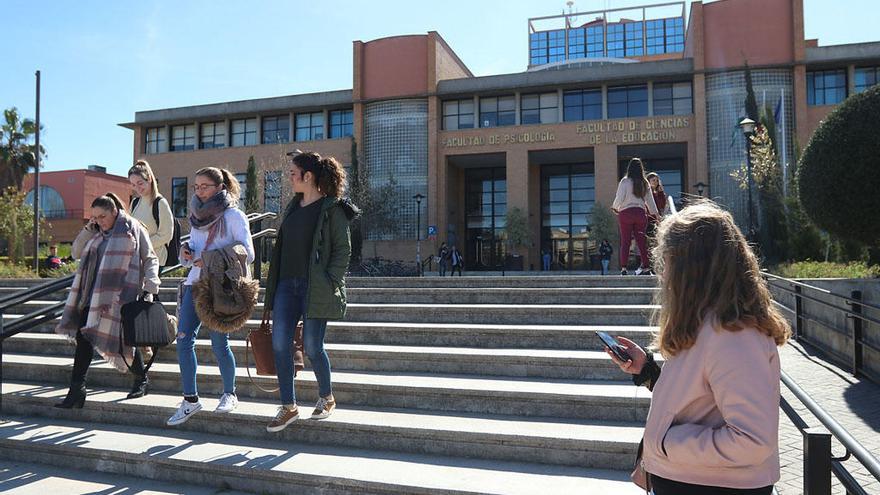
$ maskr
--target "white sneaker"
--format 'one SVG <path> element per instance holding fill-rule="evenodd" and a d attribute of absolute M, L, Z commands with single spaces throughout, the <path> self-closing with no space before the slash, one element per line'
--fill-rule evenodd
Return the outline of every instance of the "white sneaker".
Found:
<path fill-rule="evenodd" d="M 215 410 L 215 412 L 220 413 L 228 413 L 232 411 L 237 407 L 238 401 L 237 396 L 234 394 L 224 393 L 221 397 L 218 405 Z"/>
<path fill-rule="evenodd" d="M 644 269 L 640 267 L 635 271 L 635 275 L 640 275 L 646 270 L 642 270 Z"/>
<path fill-rule="evenodd" d="M 202 404 L 199 402 L 192 403 L 188 401 L 183 400 L 175 414 L 166 421 L 167 426 L 175 426 L 183 423 L 190 419 L 194 414 L 202 409 Z"/>

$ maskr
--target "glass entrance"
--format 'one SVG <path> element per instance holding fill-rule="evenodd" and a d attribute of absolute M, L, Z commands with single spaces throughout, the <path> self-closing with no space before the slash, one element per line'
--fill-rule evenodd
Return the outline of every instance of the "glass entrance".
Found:
<path fill-rule="evenodd" d="M 542 258 L 546 252 L 551 254 L 551 270 L 593 270 L 590 254 L 595 253 L 596 247 L 588 237 L 588 229 L 592 208 L 595 201 L 595 185 L 593 163 L 585 164 L 547 165 L 541 167 L 541 197 L 542 221 L 541 236 Z"/>
<path fill-rule="evenodd" d="M 506 192 L 506 171 L 504 167 L 494 167 L 490 168 L 465 169 L 466 244 L 464 253 L 465 270 L 498 270 L 503 264 L 506 253 L 505 242 L 506 238 L 505 227 L 507 209 Z"/>

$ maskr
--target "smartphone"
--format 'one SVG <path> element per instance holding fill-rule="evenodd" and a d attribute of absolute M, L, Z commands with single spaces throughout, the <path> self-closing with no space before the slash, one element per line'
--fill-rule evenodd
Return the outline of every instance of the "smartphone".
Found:
<path fill-rule="evenodd" d="M 606 333 L 601 331 L 595 331 L 595 333 L 617 358 L 622 361 L 625 362 L 631 359 L 631 358 L 622 346 L 616 340 Z"/>

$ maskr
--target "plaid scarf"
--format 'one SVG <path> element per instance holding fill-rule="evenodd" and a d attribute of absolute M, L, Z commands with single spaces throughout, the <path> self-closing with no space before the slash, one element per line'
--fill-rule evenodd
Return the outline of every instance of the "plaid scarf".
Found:
<path fill-rule="evenodd" d="M 73 339 L 79 330 L 101 356 L 121 372 L 129 372 L 120 354 L 120 347 L 130 363 L 133 357 L 133 348 L 122 346 L 121 305 L 135 300 L 143 288 L 142 270 L 137 236 L 133 232 L 135 221 L 121 210 L 113 227 L 103 256 L 94 272 L 94 285 L 91 295 L 84 294 L 88 299 L 89 310 L 85 327 L 80 328 L 81 313 L 77 306 L 81 291 L 88 290 L 86 285 L 89 275 L 83 272 L 96 261 L 98 247 L 103 240 L 101 232 L 97 232 L 86 242 L 81 260 L 65 304 L 60 322 L 54 331 Z"/>

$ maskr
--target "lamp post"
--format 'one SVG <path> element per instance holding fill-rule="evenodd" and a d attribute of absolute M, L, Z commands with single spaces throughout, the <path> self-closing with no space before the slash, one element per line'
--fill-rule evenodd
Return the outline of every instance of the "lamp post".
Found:
<path fill-rule="evenodd" d="M 422 274 L 422 269 L 420 251 L 421 232 L 420 219 L 421 208 L 420 207 L 421 201 L 426 197 L 420 193 L 417 194 L 412 197 L 416 200 L 417 206 L 417 250 L 416 257 L 417 265 L 419 276 L 423 275 Z"/>
<path fill-rule="evenodd" d="M 702 197 L 704 192 L 705 188 L 708 185 L 701 181 L 691 186 L 695 188 L 698 193 L 699 196 Z"/>
<path fill-rule="evenodd" d="M 749 241 L 754 241 L 754 218 L 753 211 L 752 188 L 753 178 L 752 174 L 751 145 L 751 137 L 754 132 L 756 123 L 747 117 L 740 122 L 739 125 L 745 137 L 746 142 L 747 174 L 748 204 L 748 237 Z"/>

